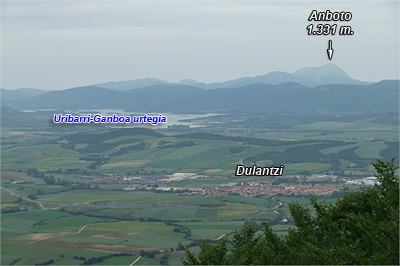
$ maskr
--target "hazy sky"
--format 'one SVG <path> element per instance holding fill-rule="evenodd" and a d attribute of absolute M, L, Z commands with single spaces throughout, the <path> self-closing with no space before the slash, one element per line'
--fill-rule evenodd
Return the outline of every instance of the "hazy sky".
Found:
<path fill-rule="evenodd" d="M 50 90 L 62 89 L 98 83 L 152 77 L 174 82 L 188 78 L 207 83 L 216 82 L 247 76 L 255 76 L 278 70 L 292 73 L 301 67 L 318 66 L 333 62 L 353 78 L 368 81 L 378 81 L 384 79 L 394 79 L 399 77 L 398 54 L 398 19 L 399 5 L 397 1 L 375 2 L 298 2 L 264 1 L 260 2 L 238 1 L 48 1 L 15 1 L 2 1 L 2 54 L 1 88 L 12 89 L 26 87 Z M 306 28 L 310 23 L 308 17 L 313 9 L 320 11 L 330 10 L 352 12 L 353 18 L 348 22 L 321 22 L 333 24 L 351 26 L 354 32 L 354 36 L 308 36 Z M 328 59 L 326 49 L 331 38 L 334 51 L 332 62 Z M 320 22 L 311 22 L 315 25 Z"/>

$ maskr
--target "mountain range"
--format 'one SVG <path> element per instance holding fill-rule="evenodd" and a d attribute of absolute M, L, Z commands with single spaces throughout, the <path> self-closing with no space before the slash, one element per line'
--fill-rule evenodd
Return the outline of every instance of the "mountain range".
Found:
<path fill-rule="evenodd" d="M 165 84 L 146 87 L 122 92 L 93 86 L 75 88 L 59 91 L 54 91 L 39 95 L 8 102 L 7 106 L 16 109 L 47 109 L 66 110 L 89 109 L 122 109 L 133 112 L 187 113 L 202 113 L 209 112 L 251 114 L 262 114 L 278 112 L 282 113 L 327 111 L 336 113 L 353 112 L 397 112 L 399 108 L 399 80 L 385 80 L 380 82 L 369 85 L 323 85 L 311 88 L 297 83 L 285 83 L 276 85 L 268 84 L 252 84 L 236 88 L 202 89 L 193 86 Z"/>
<path fill-rule="evenodd" d="M 23 109 L 53 109 L 58 110 L 97 109 L 121 109 L 132 112 L 189 113 L 217 112 L 222 113 L 254 114 L 306 112 L 316 112 L 323 111 L 336 113 L 355 112 L 398 112 L 399 106 L 399 80 L 385 80 L 372 84 L 368 84 L 351 79 L 347 74 L 332 64 L 317 68 L 303 68 L 292 74 L 281 72 L 273 72 L 263 76 L 237 79 L 216 84 L 210 84 L 198 83 L 192 80 L 184 80 L 179 83 L 160 82 L 156 79 L 150 79 L 111 83 L 104 83 L 114 88 L 106 88 L 101 84 L 48 92 L 32 89 L 6 90 L 2 89 L 2 106 L 7 106 L 18 110 Z M 351 84 L 326 84 L 314 86 L 306 86 L 298 80 L 314 81 L 314 84 L 335 81 L 339 83 L 346 81 Z M 287 80 L 291 82 L 280 83 Z"/>
<path fill-rule="evenodd" d="M 110 82 L 99 84 L 94 84 L 93 86 L 111 89 L 120 91 L 124 91 L 156 85 L 166 84 L 179 85 L 177 84 L 192 86 L 204 89 L 229 88 L 239 87 L 257 83 L 266 83 L 275 85 L 290 82 L 295 82 L 310 87 L 327 84 L 340 84 L 363 85 L 371 84 L 370 83 L 357 80 L 351 78 L 342 70 L 333 63 L 329 63 L 320 67 L 309 67 L 303 68 L 291 74 L 286 72 L 278 71 L 271 72 L 265 75 L 261 75 L 254 77 L 247 77 L 216 83 L 211 83 L 209 84 L 198 82 L 192 79 L 186 79 L 182 80 L 178 83 L 171 83 L 167 81 L 153 78 L 147 78 L 128 81 Z"/>

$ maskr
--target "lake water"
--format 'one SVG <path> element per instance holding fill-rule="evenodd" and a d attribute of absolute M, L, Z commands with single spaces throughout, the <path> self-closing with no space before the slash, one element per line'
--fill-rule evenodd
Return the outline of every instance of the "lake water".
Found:
<path fill-rule="evenodd" d="M 167 117 L 167 123 L 160 123 L 156 125 L 152 125 L 147 123 L 137 124 L 132 124 L 132 126 L 127 126 L 130 127 L 147 126 L 151 128 L 166 128 L 173 125 L 186 125 L 192 127 L 202 127 L 206 124 L 196 121 L 191 122 L 185 121 L 185 122 L 181 120 L 189 120 L 193 119 L 211 117 L 211 116 L 224 115 L 218 113 L 196 114 L 181 114 L 159 113 L 139 113 L 125 112 L 124 110 L 112 109 L 99 109 L 97 110 L 86 110 L 68 111 L 64 114 L 72 113 L 76 113 L 83 116 L 90 114 L 92 115 L 99 114 L 103 116 L 109 116 L 114 114 L 120 116 L 141 116 L 145 115 L 150 116 L 159 116 L 160 114 Z M 118 124 L 108 124 L 108 126 L 113 127 L 119 127 Z M 107 125 L 106 123 L 102 125 Z"/>

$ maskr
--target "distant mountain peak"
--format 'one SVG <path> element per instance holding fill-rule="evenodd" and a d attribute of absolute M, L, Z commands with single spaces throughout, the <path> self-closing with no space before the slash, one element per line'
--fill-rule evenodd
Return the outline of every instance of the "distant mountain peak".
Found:
<path fill-rule="evenodd" d="M 308 67 L 302 68 L 293 73 L 294 76 L 309 84 L 306 85 L 314 86 L 328 84 L 339 84 L 362 85 L 366 85 L 370 83 L 357 80 L 353 79 L 345 72 L 333 63 L 329 63 L 319 67 Z"/>
<path fill-rule="evenodd" d="M 146 78 L 134 80 L 114 82 L 114 81 L 101 84 L 95 84 L 95 86 L 121 91 L 126 91 L 158 85 L 164 85 L 168 84 L 173 85 L 185 85 L 205 89 L 228 88 L 232 88 L 244 86 L 252 84 L 266 83 L 275 85 L 290 82 L 300 83 L 305 86 L 314 87 L 319 85 L 332 84 L 366 85 L 370 83 L 353 79 L 337 66 L 333 63 L 329 63 L 318 67 L 308 67 L 302 68 L 291 74 L 283 71 L 274 71 L 267 74 L 253 77 L 244 77 L 223 82 L 210 83 L 208 84 L 197 81 L 193 79 L 183 79 L 177 83 L 171 83 L 167 81 L 154 78 Z"/>
<path fill-rule="evenodd" d="M 315 76 L 330 75 L 335 74 L 348 78 L 350 78 L 344 71 L 334 64 L 333 63 L 329 63 L 319 67 L 309 67 L 301 68 L 292 74 L 298 77 L 313 76 Z"/>

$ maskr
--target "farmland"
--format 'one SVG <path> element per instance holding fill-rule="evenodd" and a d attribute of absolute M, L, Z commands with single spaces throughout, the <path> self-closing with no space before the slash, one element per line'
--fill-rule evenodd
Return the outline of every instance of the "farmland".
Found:
<path fill-rule="evenodd" d="M 100 173 L 123 173 L 128 171 L 141 173 L 148 172 L 205 172 L 210 173 L 210 169 L 218 169 L 211 172 L 221 174 L 233 174 L 236 164 L 245 163 L 256 163 L 261 166 L 269 163 L 278 164 L 285 164 L 287 170 L 292 174 L 300 173 L 306 171 L 318 173 L 332 170 L 334 164 L 343 170 L 353 170 L 348 168 L 343 168 L 336 155 L 347 158 L 360 169 L 367 168 L 372 158 L 383 159 L 382 152 L 394 141 L 338 140 L 331 140 L 324 138 L 304 141 L 288 140 L 266 140 L 250 137 L 224 137 L 214 134 L 183 134 L 172 136 L 168 136 L 149 130 L 126 130 L 113 130 L 101 133 L 91 133 L 68 135 L 56 140 L 51 144 L 46 144 L 12 147 L 2 151 L 3 158 L 2 165 L 5 170 L 35 168 L 42 170 L 49 169 L 78 169 L 82 171 L 90 169 Z M 337 124 L 333 129 L 344 130 Z M 325 128 L 325 125 L 316 125 L 316 128 Z M 289 162 L 286 153 L 291 155 Z M 372 128 L 373 132 L 378 129 Z M 310 153 L 308 157 L 303 156 Z"/>
<path fill-rule="evenodd" d="M 199 191 L 208 186 L 218 188 L 231 187 L 240 184 L 249 188 L 261 181 L 271 182 L 264 185 L 266 189 L 313 175 L 336 175 L 338 179 L 324 184 L 349 189 L 363 187 L 346 185 L 344 179 L 357 175 L 362 177 L 374 175 L 369 163 L 375 159 L 386 159 L 398 155 L 398 139 L 394 134 L 399 131 L 389 124 L 381 128 L 373 123 L 318 122 L 302 125 L 294 125 L 283 130 L 268 129 L 262 130 L 249 127 L 237 127 L 237 123 L 228 123 L 221 127 L 210 127 L 210 132 L 182 132 L 171 130 L 152 130 L 147 128 L 71 130 L 65 134 L 57 133 L 38 136 L 27 132 L 3 129 L 5 143 L 2 147 L 1 209 L 5 211 L 1 214 L 2 265 L 42 263 L 52 259 L 55 265 L 78 265 L 90 259 L 121 253 L 126 255 L 106 258 L 97 265 L 115 264 L 128 265 L 140 257 L 135 265 L 158 265 L 162 256 L 170 256 L 169 264 L 179 264 L 184 245 L 197 253 L 199 240 L 216 241 L 224 236 L 231 241 L 232 231 L 241 229 L 246 220 L 256 224 L 261 231 L 263 222 L 270 224 L 273 230 L 283 237 L 288 233 L 289 228 L 296 228 L 291 222 L 289 203 L 296 201 L 303 205 L 309 205 L 309 195 L 280 195 L 272 197 L 241 196 L 234 193 L 214 195 L 192 195 L 184 190 Z M 284 164 L 284 177 L 238 177 L 233 174 L 237 164 L 265 166 Z M 329 194 L 317 197 L 333 204 L 337 199 Z M 152 253 L 142 257 L 144 251 Z M 164 191 L 160 189 L 167 187 L 172 189 Z M 136 189 L 125 189 L 131 185 Z"/>

